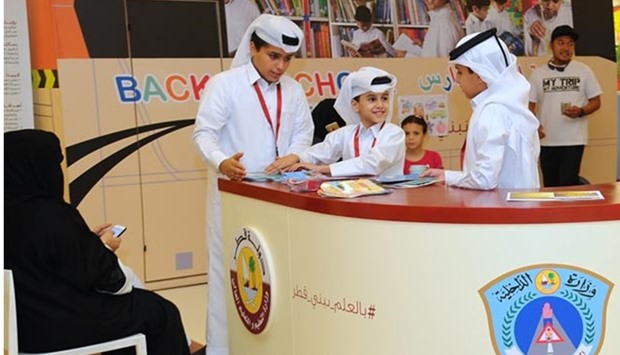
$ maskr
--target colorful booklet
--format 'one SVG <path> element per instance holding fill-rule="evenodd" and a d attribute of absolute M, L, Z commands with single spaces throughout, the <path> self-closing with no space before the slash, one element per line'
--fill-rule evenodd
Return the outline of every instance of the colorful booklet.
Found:
<path fill-rule="evenodd" d="M 351 198 L 363 196 L 386 194 L 390 193 L 392 190 L 386 188 L 376 183 L 369 179 L 359 179 L 355 180 L 327 181 L 321 184 L 318 193 L 321 197 L 344 198 Z"/>
<path fill-rule="evenodd" d="M 592 191 L 564 191 L 532 192 L 509 192 L 507 196 L 507 201 L 572 201 L 595 200 L 603 200 L 604 198 L 600 191 L 594 190 Z"/>

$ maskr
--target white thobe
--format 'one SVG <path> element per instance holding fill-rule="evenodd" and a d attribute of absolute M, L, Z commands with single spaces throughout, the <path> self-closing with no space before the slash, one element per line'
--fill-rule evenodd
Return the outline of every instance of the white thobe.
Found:
<path fill-rule="evenodd" d="M 276 159 L 276 144 L 273 131 L 263 112 L 253 84 L 258 81 L 275 128 L 277 105 L 276 97 L 277 85 L 268 83 L 262 79 L 252 64 L 249 63 L 213 76 L 208 82 L 197 115 L 193 137 L 195 144 L 208 165 L 207 214 L 207 227 L 209 266 L 209 280 L 207 325 L 207 355 L 228 355 L 228 342 L 225 291 L 228 272 L 225 267 L 226 263 L 223 247 L 221 220 L 220 194 L 217 186 L 218 168 L 222 161 L 238 152 L 244 152 L 241 162 L 248 172 L 260 172 Z M 279 154 L 299 153 L 305 150 L 311 143 L 313 134 L 313 125 L 307 101 L 301 85 L 285 74 L 280 81 L 282 92 L 282 106 L 281 123 L 277 143 Z"/>
<path fill-rule="evenodd" d="M 467 142 L 463 164 L 463 171 L 445 171 L 445 180 L 447 185 L 473 189 L 489 190 L 497 188 L 509 189 L 528 188 L 539 188 L 540 184 L 537 163 L 540 147 L 537 137 L 532 136 L 537 134 L 535 129 L 530 130 L 531 137 L 523 137 L 513 122 L 518 117 L 505 106 L 495 103 L 483 105 L 490 90 L 486 90 L 476 96 L 472 101 L 473 111 L 467 134 Z"/>
<path fill-rule="evenodd" d="M 381 122 L 366 129 L 360 124 L 346 126 L 328 134 L 323 142 L 314 145 L 303 153 L 299 154 L 300 161 L 315 164 L 329 164 L 332 176 L 350 176 L 367 175 L 392 176 L 401 175 L 404 164 L 405 148 L 405 135 L 401 128 L 388 122 L 381 129 Z M 359 156 L 355 157 L 355 132 L 359 129 Z M 341 157 L 343 161 L 337 162 Z"/>

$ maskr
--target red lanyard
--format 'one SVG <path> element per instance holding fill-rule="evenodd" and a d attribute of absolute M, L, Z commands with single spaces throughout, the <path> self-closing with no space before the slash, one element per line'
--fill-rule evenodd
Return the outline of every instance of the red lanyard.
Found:
<path fill-rule="evenodd" d="M 353 141 L 354 147 L 354 154 L 355 158 L 360 156 L 359 147 L 359 134 L 361 126 L 361 124 L 360 124 L 355 132 Z M 373 140 L 371 145 L 371 149 L 375 146 L 376 142 L 376 136 Z M 384 127 L 385 123 L 385 120 L 381 125 L 379 129 L 379 131 Z"/>
<path fill-rule="evenodd" d="M 277 84 L 277 107 L 276 128 L 274 129 L 273 123 L 271 119 L 269 111 L 266 104 L 260 88 L 257 81 L 253 83 L 254 87 L 259 100 L 266 119 L 269 124 L 274 135 L 275 140 L 276 154 L 276 158 L 278 155 L 278 151 L 277 144 L 280 126 L 281 120 L 282 100 L 282 96 L 280 83 Z"/>
<path fill-rule="evenodd" d="M 464 159 L 466 147 L 466 143 L 467 143 L 466 139 L 465 139 L 461 148 L 460 153 L 460 166 L 462 171 L 464 167 Z"/>

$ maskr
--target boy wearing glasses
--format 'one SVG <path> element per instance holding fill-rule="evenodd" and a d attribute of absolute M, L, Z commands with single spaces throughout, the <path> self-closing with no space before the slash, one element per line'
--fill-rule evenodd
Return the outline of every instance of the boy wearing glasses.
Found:
<path fill-rule="evenodd" d="M 572 26 L 573 22 L 571 5 L 561 0 L 539 0 L 538 4 L 531 7 L 524 14 L 524 26 L 525 54 L 528 56 L 543 56 L 551 54 L 549 49 L 549 45 L 552 31 L 558 26 L 565 25 Z"/>
<path fill-rule="evenodd" d="M 537 131 L 539 123 L 535 116 L 528 110 L 529 83 L 518 71 L 516 58 L 496 35 L 496 28 L 482 32 L 468 35 L 459 42 L 457 48 L 450 52 L 450 63 L 456 66 L 457 80 L 466 97 L 471 100 L 473 110 L 464 148 L 463 171 L 454 171 L 435 169 L 427 169 L 420 177 L 432 177 L 445 181 L 446 185 L 472 189 L 489 190 L 499 188 L 507 189 L 528 188 L 536 188 L 540 187 L 537 164 L 540 147 Z"/>

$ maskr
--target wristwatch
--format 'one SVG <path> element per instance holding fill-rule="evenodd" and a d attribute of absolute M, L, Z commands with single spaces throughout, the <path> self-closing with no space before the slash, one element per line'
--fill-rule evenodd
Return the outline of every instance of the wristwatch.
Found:
<path fill-rule="evenodd" d="M 578 118 L 579 117 L 583 117 L 585 114 L 585 112 L 583 108 L 581 106 L 580 111 Z"/>

